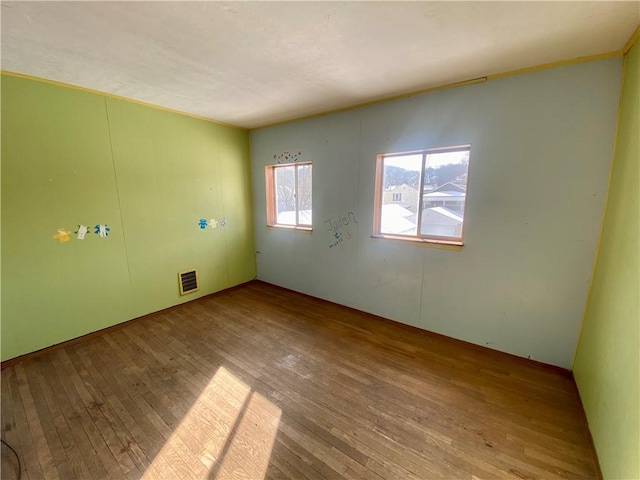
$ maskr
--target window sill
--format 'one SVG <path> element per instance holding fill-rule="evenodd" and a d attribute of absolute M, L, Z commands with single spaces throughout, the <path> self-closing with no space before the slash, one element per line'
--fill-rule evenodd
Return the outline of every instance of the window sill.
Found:
<path fill-rule="evenodd" d="M 416 246 L 421 246 L 423 247 L 440 249 L 452 251 L 461 251 L 464 244 L 461 242 L 445 240 L 428 239 L 411 237 L 407 237 L 391 235 L 377 234 L 379 235 L 372 235 L 371 238 L 388 241 L 391 243 L 401 243 Z"/>
<path fill-rule="evenodd" d="M 314 228 L 310 227 L 302 226 L 284 225 L 281 225 L 276 224 L 272 225 L 267 225 L 267 229 L 274 230 L 279 230 L 292 231 L 311 234 Z"/>

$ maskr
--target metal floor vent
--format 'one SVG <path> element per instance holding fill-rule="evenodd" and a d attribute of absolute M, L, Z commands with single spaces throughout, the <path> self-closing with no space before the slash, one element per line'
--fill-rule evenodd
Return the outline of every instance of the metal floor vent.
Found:
<path fill-rule="evenodd" d="M 184 295 L 199 290 L 198 277 L 197 270 L 193 270 L 178 273 L 179 279 L 180 295 Z"/>

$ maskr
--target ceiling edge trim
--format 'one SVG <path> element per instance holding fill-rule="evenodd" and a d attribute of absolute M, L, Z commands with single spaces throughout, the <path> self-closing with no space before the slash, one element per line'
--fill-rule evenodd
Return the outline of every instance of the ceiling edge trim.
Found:
<path fill-rule="evenodd" d="M 536 66 L 519 69 L 502 73 L 489 75 L 470 80 L 437 86 L 394 96 L 371 101 L 340 108 L 287 120 L 272 123 L 261 126 L 250 128 L 249 131 L 259 130 L 319 117 L 388 102 L 430 93 L 441 90 L 465 86 L 527 73 L 568 65 L 593 61 L 625 55 L 623 49 L 615 51 L 553 62 Z"/>
<path fill-rule="evenodd" d="M 10 71 L 0 70 L 0 75 L 25 79 L 29 80 L 81 91 L 140 105 L 151 108 L 192 118 L 221 126 L 247 131 L 247 128 L 231 124 L 226 123 L 209 118 L 173 109 L 142 101 L 92 89 L 62 82 Z"/>
<path fill-rule="evenodd" d="M 592 265 L 591 274 L 588 285 L 587 294 L 582 314 L 578 338 L 574 348 L 571 365 L 571 370 L 574 370 L 577 357 L 581 342 L 587 315 L 592 296 L 592 291 L 595 279 L 604 229 L 611 190 L 614 166 L 618 149 L 618 143 L 619 129 L 623 107 L 622 100 L 624 91 L 627 63 L 629 63 L 623 60 L 616 118 L 616 123 L 611 154 L 611 159 L 608 176 L 606 191 L 599 227 L 599 233 Z M 628 43 L 630 49 L 638 35 L 639 28 L 632 36 Z M 622 50 L 626 52 L 627 46 Z"/>
<path fill-rule="evenodd" d="M 640 36 L 640 26 L 638 26 L 623 48 L 622 51 L 623 54 L 626 55 L 636 42 Z"/>
<path fill-rule="evenodd" d="M 522 74 L 530 73 L 542 70 L 563 66 L 600 60 L 610 58 L 622 56 L 624 51 L 618 49 L 617 51 L 583 57 L 579 57 L 571 59 L 539 65 L 539 66 L 528 67 L 507 72 L 495 74 L 486 77 L 490 80 L 499 79 Z"/>
<path fill-rule="evenodd" d="M 366 107 L 388 102 L 403 99 L 447 89 L 487 82 L 488 77 L 480 77 L 478 78 L 449 84 L 445 84 L 420 90 L 379 99 L 330 110 L 323 112 L 304 116 L 251 128 L 250 131 L 258 130 L 305 120 Z"/>

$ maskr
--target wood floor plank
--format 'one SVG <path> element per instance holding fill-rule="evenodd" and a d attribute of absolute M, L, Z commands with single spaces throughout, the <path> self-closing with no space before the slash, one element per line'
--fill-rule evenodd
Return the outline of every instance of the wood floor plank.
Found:
<path fill-rule="evenodd" d="M 91 349 L 88 354 L 97 365 L 111 364 L 112 368 L 99 370 L 105 381 L 103 393 L 107 403 L 112 407 L 114 413 L 121 421 L 122 434 L 126 442 L 122 449 L 130 451 L 139 468 L 143 472 L 149 470 L 149 475 L 157 478 L 159 476 L 151 464 L 153 457 L 164 445 L 164 439 L 153 427 L 134 400 L 135 395 L 128 390 L 131 379 L 122 372 L 127 367 L 126 360 L 121 360 L 116 349 L 110 348 L 106 342 L 100 343 L 105 339 L 97 339 L 89 345 Z"/>
<path fill-rule="evenodd" d="M 85 463 L 85 459 L 81 456 L 73 435 L 54 392 L 58 385 L 51 384 L 52 380 L 47 374 L 47 359 L 41 359 L 40 365 L 41 375 L 41 383 L 42 393 L 47 402 L 49 410 L 53 418 L 53 422 L 61 444 L 70 467 L 71 471 L 62 471 L 60 475 L 64 478 L 76 479 L 81 480 L 90 476 L 90 472 Z"/>
<path fill-rule="evenodd" d="M 104 468 L 93 445 L 92 445 L 86 432 L 77 405 L 72 401 L 67 392 L 72 390 L 72 384 L 66 376 L 60 377 L 58 371 L 55 367 L 56 355 L 53 353 L 42 358 L 42 362 L 41 366 L 44 374 L 52 386 L 51 392 L 53 393 L 51 400 L 55 402 L 63 417 L 64 422 L 67 424 L 67 432 L 69 432 L 75 445 L 70 445 L 70 449 L 75 447 L 77 451 L 77 455 L 88 470 L 91 478 L 107 478 L 107 472 Z M 66 382 L 62 382 L 62 378 L 67 378 Z"/>
<path fill-rule="evenodd" d="M 128 472 L 136 467 L 129 454 L 129 450 L 122 448 L 127 444 L 123 436 L 120 427 L 117 422 L 110 422 L 109 417 L 113 418 L 109 404 L 99 388 L 100 376 L 94 377 L 90 375 L 83 360 L 84 353 L 87 349 L 81 344 L 68 351 L 69 359 L 76 367 L 76 371 L 82 383 L 77 383 L 77 389 L 81 394 L 90 418 L 103 438 L 113 458 L 123 472 Z"/>
<path fill-rule="evenodd" d="M 320 398 L 325 394 L 318 390 L 310 394 L 313 398 Z M 337 396 L 332 396 L 334 397 L 326 397 L 331 399 L 326 401 L 330 403 L 335 403 L 337 400 Z M 348 403 L 343 410 L 350 411 L 351 411 L 350 405 Z M 257 346 L 253 345 L 252 351 L 256 351 Z M 271 379 L 272 382 L 275 379 Z"/>
<path fill-rule="evenodd" d="M 40 370 L 41 360 L 37 360 L 24 365 L 25 375 L 28 379 L 29 389 L 31 393 L 35 410 L 36 410 L 43 436 L 49 450 L 50 457 L 48 470 L 52 472 L 48 477 L 53 478 L 73 479 L 75 476 L 70 460 L 67 456 L 66 451 L 58 434 L 51 409 L 44 390 L 44 386 L 45 382 Z"/>
<path fill-rule="evenodd" d="M 600 478 L 577 391 L 570 374 L 430 333 L 409 329 L 373 316 L 259 282 L 252 283 L 161 312 L 117 330 L 2 370 L 2 436 L 16 448 L 24 465 L 22 478 L 161 479 L 265 478 L 277 480 L 354 479 L 579 479 Z M 3 479 L 11 469 L 3 449 Z"/>
<path fill-rule="evenodd" d="M 271 457 L 271 463 L 275 464 L 278 468 L 290 478 L 294 478 L 302 480 L 321 479 L 327 478 L 319 472 L 313 469 L 311 462 L 306 461 L 287 447 L 287 442 L 282 432 L 278 432 L 274 445 Z"/>
<path fill-rule="evenodd" d="M 136 470 L 145 469 L 149 461 L 132 440 L 136 433 L 139 438 L 146 438 L 138 428 L 138 422 L 132 420 L 130 413 L 123 408 L 120 398 L 124 399 L 129 397 L 123 391 L 119 390 L 120 397 L 113 394 L 114 385 L 108 383 L 109 369 L 98 369 L 94 361 L 101 363 L 102 358 L 91 348 L 89 344 L 83 352 L 72 357 L 77 362 L 82 363 L 85 373 L 85 382 L 93 398 L 99 399 L 91 404 L 91 410 L 98 410 L 106 422 L 112 438 L 110 449 L 125 471 L 131 472 Z"/>
<path fill-rule="evenodd" d="M 22 440 L 18 428 L 20 412 L 16 410 L 22 409 L 20 404 L 14 404 L 11 392 L 10 385 L 15 384 L 15 371 L 13 368 L 2 371 L 0 379 L 1 391 L 1 399 L 0 403 L 2 415 L 2 437 L 12 448 L 18 452 L 24 451 L 26 447 L 22 444 Z M 0 474 L 1 478 L 28 478 L 28 474 L 24 461 L 20 465 L 18 460 L 14 456 L 7 446 L 3 445 L 1 449 L 2 455 L 2 460 Z"/>
<path fill-rule="evenodd" d="M 124 477 L 126 469 L 118 463 L 113 451 L 117 449 L 113 441 L 112 433 L 105 425 L 101 416 L 98 411 L 99 407 L 102 403 L 100 398 L 94 398 L 88 390 L 81 375 L 82 365 L 73 365 L 71 358 L 73 351 L 78 346 L 73 346 L 68 349 L 56 351 L 53 366 L 58 372 L 60 378 L 67 378 L 71 381 L 66 382 L 66 392 L 75 414 L 79 419 L 88 439 L 92 449 L 96 452 L 98 458 L 104 469 L 106 477 L 115 476 Z"/>
<path fill-rule="evenodd" d="M 167 411 L 156 395 L 149 389 L 146 383 L 149 380 L 140 373 L 145 371 L 145 366 L 130 368 L 133 358 L 127 355 L 135 355 L 134 365 L 140 364 L 140 352 L 131 346 L 126 344 L 121 335 L 117 335 L 117 342 L 110 338 L 105 339 L 109 349 L 121 359 L 120 364 L 122 369 L 130 372 L 111 386 L 120 393 L 113 401 L 120 400 L 125 408 L 136 415 L 134 421 L 138 423 L 142 429 L 142 433 L 136 436 L 138 442 L 143 443 L 142 436 L 152 439 L 153 448 L 147 451 L 146 456 L 150 462 L 145 471 L 145 478 L 158 478 L 165 479 L 178 478 L 178 472 L 183 465 L 178 461 L 172 447 L 168 446 L 164 455 L 159 455 L 172 433 L 172 429 L 165 419 L 166 417 L 171 425 L 177 426 L 179 420 Z M 167 457 L 173 457 L 176 461 L 175 466 L 167 461 Z M 162 390 L 158 388 L 158 395 L 162 395 Z M 118 385 L 118 381 L 123 383 Z"/>
<path fill-rule="evenodd" d="M 42 412 L 37 412 L 29 384 L 23 365 L 20 364 L 16 366 L 16 375 L 18 382 L 18 389 L 26 418 L 36 455 L 40 464 L 40 470 L 33 469 L 33 473 L 38 472 L 42 472 L 42 478 L 56 480 L 60 478 L 54 464 L 50 449 L 44 434 L 40 420 Z"/>

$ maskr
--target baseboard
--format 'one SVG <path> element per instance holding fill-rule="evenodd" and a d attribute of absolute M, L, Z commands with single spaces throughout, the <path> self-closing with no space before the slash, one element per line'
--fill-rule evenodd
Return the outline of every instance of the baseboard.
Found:
<path fill-rule="evenodd" d="M 395 326 L 439 339 L 450 343 L 464 345 L 468 348 L 474 349 L 478 351 L 486 352 L 507 358 L 511 361 L 516 361 L 528 365 L 549 370 L 567 377 L 573 378 L 572 372 L 565 368 L 501 351 L 448 336 L 386 318 L 347 306 L 328 300 L 318 298 L 308 294 L 297 291 L 261 280 L 256 278 L 255 283 L 262 283 L 286 291 L 295 293 L 299 295 L 329 303 L 338 307 L 362 314 L 376 320 L 395 325 Z"/>
<path fill-rule="evenodd" d="M 603 480 L 603 476 L 597 455 L 597 451 L 595 445 L 589 426 L 589 422 L 579 389 L 572 372 L 571 378 L 572 377 L 581 410 L 586 424 L 590 443 L 591 443 L 593 453 L 594 451 L 593 462 L 596 470 L 597 480 Z"/>
<path fill-rule="evenodd" d="M 77 344 L 120 329 L 139 321 L 147 319 L 179 307 L 186 304 L 196 302 L 241 288 L 253 283 L 262 283 L 280 289 L 317 300 L 329 303 L 338 307 L 365 315 L 374 320 L 383 322 L 424 335 L 428 335 L 450 343 L 459 344 L 478 351 L 486 352 L 528 365 L 546 369 L 565 376 L 573 377 L 572 372 L 568 369 L 493 349 L 455 338 L 389 319 L 334 302 L 316 297 L 258 279 L 254 279 L 247 282 L 183 303 L 176 305 L 93 332 L 32 352 L 0 362 L 0 370 L 53 351 Z"/>
<path fill-rule="evenodd" d="M 257 280 L 253 279 L 243 283 L 182 303 L 132 319 L 68 340 L 25 354 L 0 362 L 0 370 L 10 367 L 23 362 L 27 360 L 41 356 L 56 350 L 62 349 L 100 336 L 126 327 L 137 322 L 149 319 L 187 304 L 198 302 L 203 300 L 241 288 L 256 281 Z"/>

